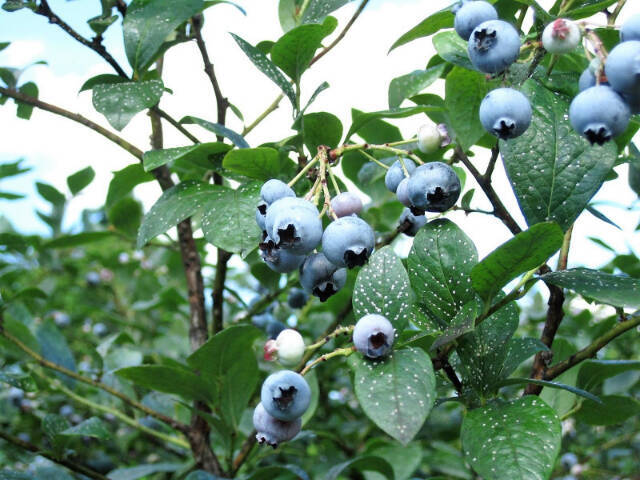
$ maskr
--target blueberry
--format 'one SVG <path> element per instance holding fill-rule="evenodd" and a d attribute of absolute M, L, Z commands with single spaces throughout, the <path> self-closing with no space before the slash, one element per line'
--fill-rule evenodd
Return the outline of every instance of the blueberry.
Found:
<path fill-rule="evenodd" d="M 563 54 L 568 53 L 575 49 L 580 43 L 582 36 L 580 29 L 577 24 L 570 20 L 560 18 L 549 24 L 544 30 L 542 37 L 542 42 L 545 49 L 552 54 Z"/>
<path fill-rule="evenodd" d="M 569 470 L 575 465 L 578 463 L 578 458 L 574 453 L 568 452 L 570 453 L 566 453 L 561 456 L 560 461 L 564 469 Z"/>
<path fill-rule="evenodd" d="M 323 235 L 322 242 L 322 246 L 323 252 L 329 261 L 340 267 L 354 268 L 356 266 L 363 266 L 367 261 L 373 250 L 375 242 L 375 236 L 373 230 L 365 221 L 358 217 L 351 216 L 340 218 L 332 222 L 326 229 Z"/>
<path fill-rule="evenodd" d="M 101 336 L 105 335 L 108 331 L 106 325 L 100 322 L 93 325 L 92 330 L 93 334 L 97 336 Z"/>
<path fill-rule="evenodd" d="M 588 68 L 584 70 L 579 79 L 579 91 L 587 90 L 586 89 L 597 85 L 596 79 L 596 75 L 599 75 L 601 70 L 601 62 L 599 58 L 595 57 L 590 63 Z M 601 85 L 609 86 L 609 83 L 601 79 L 600 84 Z"/>
<path fill-rule="evenodd" d="M 596 86 L 583 91 L 574 98 L 570 106 L 569 115 L 572 126 L 579 133 L 585 136 L 591 144 L 595 143 L 602 145 L 625 131 L 630 119 L 630 110 L 621 97 L 612 88 L 605 86 Z"/>
<path fill-rule="evenodd" d="M 480 104 L 479 114 L 482 125 L 489 133 L 502 139 L 516 138 L 524 133 L 531 123 L 532 111 L 530 103 L 527 97 L 519 91 L 509 88 L 498 88 L 488 93 Z"/>
<path fill-rule="evenodd" d="M 620 30 L 620 38 L 622 42 L 632 41 L 635 40 L 640 41 L 640 13 L 632 16 L 627 20 L 623 24 Z"/>
<path fill-rule="evenodd" d="M 640 94 L 640 41 L 628 41 L 619 44 L 611 50 L 605 64 L 605 72 L 608 80 L 612 88 L 618 92 L 629 94 Z"/>
<path fill-rule="evenodd" d="M 301 417 L 305 412 L 310 404 L 311 394 L 310 388 L 306 380 L 299 374 L 290 370 L 282 370 L 268 376 L 263 384 L 261 390 L 261 401 L 267 413 L 277 419 L 289 422 Z"/>
<path fill-rule="evenodd" d="M 294 309 L 299 309 L 304 307 L 308 301 L 308 297 L 307 293 L 303 290 L 298 288 L 292 288 L 289 293 L 288 298 L 288 306 Z"/>
<path fill-rule="evenodd" d="M 277 247 L 298 254 L 306 254 L 310 252 L 320 243 L 322 236 L 322 225 L 317 208 L 307 200 L 285 197 L 275 202 L 269 206 L 266 217 L 266 231 Z"/>
<path fill-rule="evenodd" d="M 281 181 L 276 179 L 270 179 L 261 187 L 260 194 L 261 199 L 268 205 L 269 205 L 282 198 L 287 197 L 295 197 L 295 193 L 288 185 Z"/>
<path fill-rule="evenodd" d="M 431 162 L 417 168 L 409 180 L 407 188 L 410 201 L 413 207 L 422 210 L 432 212 L 444 212 L 454 205 L 460 195 L 461 187 L 460 181 L 454 170 L 447 164 L 440 162 Z"/>
<path fill-rule="evenodd" d="M 385 184 L 388 190 L 394 193 L 396 193 L 399 184 L 405 177 L 404 170 L 400 161 L 395 161 L 387 171 L 385 177 Z M 402 159 L 409 175 L 415 170 L 416 166 L 414 162 L 409 159 Z"/>
<path fill-rule="evenodd" d="M 280 333 L 282 331 L 288 328 L 285 324 L 279 321 L 270 313 L 261 313 L 253 316 L 252 321 L 253 325 L 265 331 L 268 337 L 275 340 L 275 339 Z"/>
<path fill-rule="evenodd" d="M 372 359 L 380 358 L 386 356 L 390 351 L 394 341 L 395 330 L 387 318 L 378 314 L 368 314 L 361 318 L 356 324 L 353 331 L 353 342 L 356 349 L 364 355 Z"/>
<path fill-rule="evenodd" d="M 640 91 L 635 94 L 627 94 L 623 93 L 621 96 L 629 108 L 632 114 L 636 114 L 640 113 Z"/>
<path fill-rule="evenodd" d="M 275 347 L 279 361 L 286 366 L 295 366 L 300 362 L 304 354 L 305 348 L 304 341 L 300 333 L 293 329 L 288 328 L 281 331 L 275 339 Z"/>
<path fill-rule="evenodd" d="M 261 201 L 257 206 L 255 214 L 255 219 L 257 224 L 263 232 L 266 230 L 266 215 L 268 206 L 266 202 Z"/>
<path fill-rule="evenodd" d="M 441 147 L 443 138 L 442 133 L 438 125 L 432 122 L 430 122 L 421 126 L 418 131 L 417 138 L 417 145 L 419 150 L 424 153 L 428 154 L 436 152 Z M 473 3 L 479 3 L 478 1 Z"/>
<path fill-rule="evenodd" d="M 459 36 L 465 40 L 468 40 L 472 32 L 477 26 L 486 21 L 498 19 L 498 14 L 494 7 L 486 1 L 469 1 L 462 4 L 455 13 L 454 27 Z"/>
<path fill-rule="evenodd" d="M 409 208 L 405 208 L 400 218 L 399 223 L 401 231 L 407 235 L 413 237 L 417 234 L 418 230 L 425 225 L 426 225 L 427 221 L 426 217 L 423 215 L 414 215 Z"/>
<path fill-rule="evenodd" d="M 300 267 L 300 282 L 305 290 L 317 297 L 323 302 L 336 293 L 346 284 L 346 269 L 338 267 L 329 261 L 323 253 L 317 253 L 308 257 Z"/>
<path fill-rule="evenodd" d="M 305 258 L 305 255 L 299 255 L 290 251 L 277 247 L 274 241 L 267 237 L 264 241 L 259 244 L 260 255 L 270 269 L 279 273 L 289 273 L 296 270 L 301 265 Z"/>
<path fill-rule="evenodd" d="M 66 417 L 71 416 L 74 412 L 74 408 L 70 405 L 67 404 L 62 406 L 59 411 L 59 414 Z"/>
<path fill-rule="evenodd" d="M 68 326 L 71 322 L 71 319 L 69 315 L 63 312 L 57 311 L 56 311 L 52 313 L 52 314 L 55 324 L 59 327 L 64 327 Z"/>
<path fill-rule="evenodd" d="M 396 191 L 396 195 L 398 199 L 401 203 L 407 207 L 411 207 L 411 203 L 409 199 L 408 188 L 409 178 L 404 178 L 400 183 Z"/>
<path fill-rule="evenodd" d="M 331 206 L 333 210 L 338 217 L 342 217 L 360 213 L 362 211 L 363 205 L 361 199 L 355 194 L 351 192 L 342 192 L 331 199 Z"/>
<path fill-rule="evenodd" d="M 93 271 L 86 273 L 85 279 L 87 283 L 88 286 L 93 287 L 98 286 L 100 283 L 100 276 L 98 272 Z"/>
<path fill-rule="evenodd" d="M 254 411 L 253 418 L 253 424 L 256 431 L 257 431 L 256 438 L 259 444 L 267 444 L 277 449 L 278 444 L 282 442 L 291 440 L 300 432 L 302 423 L 300 417 L 290 422 L 279 420 L 270 415 L 265 409 L 262 403 L 259 403 Z"/>
<path fill-rule="evenodd" d="M 520 49 L 520 38 L 516 29 L 510 24 L 504 21 L 498 20 L 491 20 L 482 23 L 475 28 L 470 37 L 468 43 L 468 51 L 470 59 L 474 66 L 479 70 L 486 73 L 497 73 L 503 71 L 516 61 L 519 55 Z"/>

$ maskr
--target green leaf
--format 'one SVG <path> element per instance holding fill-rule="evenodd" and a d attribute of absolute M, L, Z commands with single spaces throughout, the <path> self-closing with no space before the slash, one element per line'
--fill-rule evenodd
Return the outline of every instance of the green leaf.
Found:
<path fill-rule="evenodd" d="M 68 439 L 65 437 L 59 434 L 71 426 L 68 420 L 63 416 L 56 414 L 47 414 L 42 418 L 41 425 L 42 430 L 57 454 L 61 456 Z"/>
<path fill-rule="evenodd" d="M 269 179 L 278 177 L 281 170 L 281 165 L 280 156 L 277 150 L 267 147 L 259 147 L 251 149 L 235 149 L 228 152 L 225 156 L 223 160 L 222 166 L 229 171 L 240 174 L 246 177 L 265 181 Z"/>
<path fill-rule="evenodd" d="M 20 373 L 14 373 L 0 370 L 0 382 L 7 384 L 25 391 L 26 392 L 34 392 L 38 390 L 36 383 L 32 376 L 28 374 Z"/>
<path fill-rule="evenodd" d="M 304 142 L 311 156 L 316 156 L 318 146 L 323 145 L 333 148 L 337 147 L 342 137 L 343 129 L 341 122 L 335 115 L 325 112 L 317 112 L 302 116 L 302 129 L 304 138 Z"/>
<path fill-rule="evenodd" d="M 463 420 L 461 432 L 462 447 L 466 459 L 477 473 L 487 479 L 499 479 L 515 478 L 531 480 L 539 480 L 548 479 L 552 473 L 556 458 L 560 450 L 562 433 L 561 423 L 553 410 L 536 396 L 527 396 L 507 403 L 497 403 L 478 408 L 469 412 Z"/>
<path fill-rule="evenodd" d="M 429 350 L 433 351 L 465 334 L 474 330 L 475 326 L 475 320 L 481 308 L 481 306 L 477 299 L 473 299 L 462 307 L 443 332 L 434 342 Z"/>
<path fill-rule="evenodd" d="M 563 416 L 573 408 L 576 402 L 576 395 L 564 390 L 543 388 L 540 397 L 556 411 L 559 416 Z M 562 338 L 556 337 L 552 345 L 553 357 L 550 366 L 553 366 L 575 354 L 577 350 L 570 342 Z M 568 385 L 576 385 L 579 368 L 572 368 L 555 378 L 554 381 Z"/>
<path fill-rule="evenodd" d="M 573 386 L 567 385 L 561 383 L 529 378 L 509 378 L 499 382 L 498 386 L 535 384 L 550 388 L 565 390 L 588 399 L 593 402 L 600 404 L 600 408 L 602 408 L 603 400 L 600 398 L 586 391 Z"/>
<path fill-rule="evenodd" d="M 640 197 L 640 152 L 634 143 L 629 144 L 629 150 L 631 155 L 629 159 L 629 168 L 628 179 L 630 188 Z"/>
<path fill-rule="evenodd" d="M 454 24 L 454 16 L 449 7 L 448 9 L 441 10 L 431 15 L 396 40 L 390 49 L 389 52 L 400 46 L 408 43 L 416 39 L 432 35 L 442 29 L 447 28 L 452 28 Z"/>
<path fill-rule="evenodd" d="M 164 192 L 158 200 L 144 217 L 138 235 L 137 244 L 138 248 L 142 247 L 150 240 L 156 236 L 165 232 L 187 218 L 202 210 L 204 205 L 213 194 L 221 191 L 222 187 L 194 181 L 188 181 L 180 183 Z"/>
<path fill-rule="evenodd" d="M 269 466 L 253 469 L 248 476 L 244 477 L 244 480 L 270 480 L 274 479 L 281 480 L 308 480 L 308 477 L 305 472 L 295 465 L 286 465 L 282 466 L 276 465 Z"/>
<path fill-rule="evenodd" d="M 444 63 L 424 70 L 416 70 L 408 74 L 397 77 L 390 82 L 388 94 L 388 98 L 389 108 L 394 108 L 399 107 L 404 100 L 413 97 L 421 92 L 440 78 L 446 67 Z"/>
<path fill-rule="evenodd" d="M 95 177 L 95 172 L 91 166 L 89 166 L 67 177 L 67 184 L 72 195 L 76 195 L 78 193 L 91 183 Z"/>
<path fill-rule="evenodd" d="M 441 32 L 433 37 L 433 45 L 440 57 L 452 64 L 469 70 L 475 70 L 475 68 L 469 59 L 467 51 L 467 42 L 460 38 L 455 31 L 448 31 L 444 32 Z"/>
<path fill-rule="evenodd" d="M 7 177 L 16 176 L 31 171 L 30 167 L 26 168 L 19 166 L 23 162 L 23 158 L 14 162 L 9 162 L 0 164 L 0 179 L 7 178 Z"/>
<path fill-rule="evenodd" d="M 345 141 L 350 139 L 353 134 L 358 133 L 369 124 L 383 118 L 404 118 L 422 113 L 431 112 L 439 112 L 443 110 L 441 107 L 431 106 L 415 106 L 411 107 L 393 108 L 392 109 L 374 112 L 364 113 L 352 110 L 352 114 L 353 122 L 345 138 Z"/>
<path fill-rule="evenodd" d="M 617 2 L 617 0 L 581 0 L 572 4 L 571 9 L 564 14 L 565 18 L 577 19 L 586 18 L 603 11 L 613 4 Z"/>
<path fill-rule="evenodd" d="M 92 100 L 94 108 L 105 116 L 112 127 L 119 131 L 123 129 L 138 112 L 156 105 L 163 94 L 164 88 L 161 80 L 147 80 L 149 81 L 100 84 L 94 85 Z"/>
<path fill-rule="evenodd" d="M 576 419 L 590 425 L 614 425 L 621 424 L 631 417 L 640 414 L 640 402 L 632 397 L 620 395 L 607 395 L 599 397 L 601 401 L 597 403 L 591 400 L 585 400 L 576 414 Z"/>
<path fill-rule="evenodd" d="M 125 197 L 107 210 L 107 218 L 110 224 L 118 230 L 127 234 L 132 237 L 136 236 L 140 226 L 143 215 L 142 205 L 138 201 L 131 197 Z"/>
<path fill-rule="evenodd" d="M 80 93 L 84 91 L 91 90 L 97 85 L 104 84 L 108 84 L 125 83 L 129 80 L 118 75 L 112 74 L 99 74 L 89 79 L 83 84 L 78 93 Z"/>
<path fill-rule="evenodd" d="M 0 470 L 0 480 L 33 480 L 33 475 L 25 473 L 16 471 L 4 470 Z M 2 6 L 4 8 L 6 4 Z"/>
<path fill-rule="evenodd" d="M 256 67 L 277 85 L 285 94 L 289 99 L 295 108 L 296 103 L 296 95 L 291 84 L 273 62 L 263 53 L 235 34 L 231 33 L 232 36 L 236 42 Z"/>
<path fill-rule="evenodd" d="M 394 471 L 391 464 L 386 460 L 380 457 L 371 455 L 366 455 L 335 465 L 329 470 L 324 478 L 326 480 L 335 480 L 339 478 L 349 478 L 344 476 L 344 473 L 351 469 L 359 471 L 377 472 L 383 475 L 387 479 L 395 479 Z"/>
<path fill-rule="evenodd" d="M 139 366 L 129 367 L 119 369 L 114 371 L 115 374 L 132 382 L 137 385 L 151 390 L 178 395 L 188 400 L 194 400 L 209 401 L 212 399 L 208 382 L 200 376 L 192 372 L 185 367 L 165 365 L 143 365 Z"/>
<path fill-rule="evenodd" d="M 90 27 L 96 35 L 102 35 L 107 29 L 110 26 L 119 18 L 117 15 L 107 16 L 99 15 L 88 20 L 87 22 Z"/>
<path fill-rule="evenodd" d="M 503 365 L 500 375 L 503 379 L 509 377 L 518 367 L 522 363 L 540 351 L 549 351 L 548 347 L 538 339 L 534 338 L 512 338 L 508 343 Z"/>
<path fill-rule="evenodd" d="M 192 162 L 200 164 L 206 164 L 209 160 L 210 156 L 215 156 L 222 153 L 228 152 L 232 147 L 226 144 L 218 142 L 212 142 L 210 143 L 202 143 L 188 146 L 149 151 L 144 153 L 143 160 L 144 170 L 148 172 L 165 164 L 180 161 Z"/>
<path fill-rule="evenodd" d="M 255 248 L 260 239 L 260 230 L 255 221 L 255 209 L 259 199 L 259 193 L 261 185 L 258 181 L 240 186 L 236 191 L 225 187 L 219 188 L 215 193 L 210 195 L 206 202 L 202 220 L 202 228 L 205 238 L 216 247 L 239 254 L 244 257 Z"/>
<path fill-rule="evenodd" d="M 321 45 L 322 40 L 328 35 L 333 32 L 337 25 L 337 20 L 332 17 L 327 17 L 322 24 L 307 24 L 296 27 L 283 35 L 273 46 L 271 50 L 271 58 L 274 63 L 297 84 L 300 80 L 303 73 L 308 67 L 316 51 Z"/>
<path fill-rule="evenodd" d="M 10 42 L 0 42 L 0 51 L 1 51 L 7 48 L 10 44 Z"/>
<path fill-rule="evenodd" d="M 48 360 L 71 371 L 76 371 L 76 366 L 73 354 L 64 336 L 52 320 L 46 319 L 38 328 L 36 332 L 36 337 L 39 343 L 42 356 Z M 74 383 L 73 379 L 63 374 L 55 372 L 68 386 L 73 387 Z"/>
<path fill-rule="evenodd" d="M 154 177 L 150 174 L 145 172 L 141 164 L 137 163 L 128 166 L 119 171 L 115 171 L 112 180 L 110 181 L 106 200 L 106 207 L 109 208 L 131 192 L 137 185 L 148 182 L 153 181 Z"/>
<path fill-rule="evenodd" d="M 394 472 L 395 480 L 408 480 L 412 475 L 420 466 L 423 456 L 423 451 L 421 445 L 416 442 L 405 446 L 392 444 L 376 447 L 372 451 L 367 450 L 367 454 L 384 459 L 390 464 Z M 375 474 L 373 479 L 366 480 L 377 480 L 381 477 Z"/>
<path fill-rule="evenodd" d="M 243 325 L 238 325 L 227 328 L 214 336 L 188 358 L 188 362 L 211 387 L 213 403 L 221 412 L 226 423 L 235 429 L 239 425 L 241 417 L 257 385 L 259 378 L 258 365 L 252 347 L 253 342 L 261 332 L 253 326 Z"/>
<path fill-rule="evenodd" d="M 592 298 L 598 302 L 618 307 L 640 308 L 640 279 L 619 275 L 614 275 L 594 270 L 583 268 L 576 268 L 563 271 L 553 272 L 540 276 L 544 281 L 563 288 L 567 288 L 586 297 Z"/>
<path fill-rule="evenodd" d="M 310 0 L 306 9 L 302 12 L 301 23 L 305 24 L 312 23 L 321 23 L 329 14 L 350 2 L 352 0 Z"/>
<path fill-rule="evenodd" d="M 586 210 L 594 216 L 600 220 L 622 231 L 622 228 L 620 227 L 606 216 L 591 205 L 587 205 Z"/>
<path fill-rule="evenodd" d="M 98 231 L 94 232 L 87 232 L 69 235 L 64 235 L 56 238 L 44 243 L 42 247 L 51 249 L 64 248 L 71 248 L 97 242 L 109 238 L 113 238 L 114 234 L 112 232 L 104 231 Z"/>
<path fill-rule="evenodd" d="M 90 417 L 90 418 L 82 422 L 59 433 L 60 435 L 69 436 L 76 436 L 91 437 L 103 440 L 107 440 L 111 438 L 111 434 L 104 423 L 98 417 Z"/>
<path fill-rule="evenodd" d="M 175 472 L 183 468 L 183 463 L 157 463 L 155 464 L 144 464 L 133 467 L 115 469 L 109 472 L 108 477 L 111 480 L 136 480 L 160 472 Z"/>
<path fill-rule="evenodd" d="M 169 4 L 164 0 L 134 0 L 129 6 L 123 22 L 124 45 L 127 58 L 134 71 L 140 72 L 146 70 L 154 60 L 156 54 L 161 48 L 166 39 L 177 27 L 202 10 L 204 5 L 202 0 L 175 0 L 171 2 L 171 8 L 167 8 Z"/>
<path fill-rule="evenodd" d="M 625 372 L 635 370 L 640 370 L 640 361 L 634 360 L 586 360 L 581 366 L 578 375 L 577 384 L 580 388 L 587 389 L 592 389 L 602 383 L 606 379 Z"/>
<path fill-rule="evenodd" d="M 393 352 L 391 356 L 381 361 L 372 362 L 360 356 L 351 357 L 351 365 L 355 373 L 354 382 L 355 394 L 365 414 L 381 429 L 404 445 L 408 444 L 419 431 L 432 408 L 436 399 L 435 377 L 431 360 L 423 350 L 408 348 Z"/>
<path fill-rule="evenodd" d="M 241 135 L 226 127 L 217 123 L 210 122 L 197 117 L 189 116 L 181 118 L 180 123 L 185 124 L 196 124 L 218 135 L 229 139 L 235 145 L 239 148 L 249 148 L 249 145 Z"/>
<path fill-rule="evenodd" d="M 65 196 L 54 187 L 48 184 L 40 182 L 36 182 L 36 188 L 39 194 L 46 200 L 55 206 L 63 206 L 66 200 Z"/>
<path fill-rule="evenodd" d="M 375 252 L 369 260 L 368 264 L 363 267 L 358 273 L 353 293 L 353 304 L 354 314 L 357 320 L 367 314 L 380 314 L 387 318 L 393 325 L 398 335 L 404 330 L 410 320 L 411 293 L 409 278 L 401 261 L 394 253 L 392 247 L 388 246 Z"/>
<path fill-rule="evenodd" d="M 477 263 L 477 252 L 474 244 L 457 225 L 446 219 L 437 219 L 430 222 L 418 232 L 407 260 L 407 265 L 411 284 L 420 304 L 432 318 L 436 318 L 447 324 L 452 320 L 463 306 L 474 298 L 475 294 L 472 288 L 470 275 L 472 267 Z"/>
<path fill-rule="evenodd" d="M 9 192 L 0 191 L 0 199 L 9 200 L 17 200 L 21 199 L 25 197 L 25 196 L 26 195 Z"/>
<path fill-rule="evenodd" d="M 34 106 L 22 102 L 16 101 L 17 105 L 17 117 L 22 119 L 29 120 L 33 112 Z M 37 99 L 39 93 L 38 88 L 36 84 L 32 82 L 29 82 L 22 85 L 18 88 L 18 91 L 30 97 Z"/>
<path fill-rule="evenodd" d="M 617 154 L 615 145 L 611 141 L 604 146 L 590 145 L 588 141 L 575 133 L 569 122 L 567 114 L 569 103 L 566 97 L 553 93 L 531 80 L 524 84 L 523 92 L 530 98 L 533 109 L 533 117 L 531 125 L 523 135 L 515 139 L 500 142 L 500 147 L 507 173 L 521 209 L 529 225 L 547 221 L 556 221 L 565 232 L 570 227 L 600 187 L 614 164 Z"/>
<path fill-rule="evenodd" d="M 456 66 L 447 76 L 445 85 L 446 103 L 451 128 L 455 134 L 455 139 L 462 149 L 466 151 L 487 133 L 480 122 L 478 113 L 480 105 L 489 90 L 483 74 Z"/>
<path fill-rule="evenodd" d="M 219 480 L 219 477 L 213 475 L 205 471 L 201 470 L 197 470 L 192 472 L 187 475 L 184 480 Z"/>
<path fill-rule="evenodd" d="M 484 259 L 474 266 L 471 272 L 472 286 L 486 302 L 490 301 L 504 286 L 519 275 L 534 269 L 542 264 L 562 246 L 564 234 L 557 224 L 550 222 L 537 224 L 518 234 L 492 252 Z"/>

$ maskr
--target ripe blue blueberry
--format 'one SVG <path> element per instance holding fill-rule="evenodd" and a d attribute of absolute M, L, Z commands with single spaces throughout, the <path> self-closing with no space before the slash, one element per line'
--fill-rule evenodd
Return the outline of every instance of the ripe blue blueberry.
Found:
<path fill-rule="evenodd" d="M 608 80 L 612 88 L 618 92 L 632 95 L 640 93 L 640 41 L 628 41 L 619 44 L 611 50 L 605 64 L 605 72 Z"/>
<path fill-rule="evenodd" d="M 396 193 L 399 184 L 405 177 L 404 169 L 402 167 L 400 160 L 394 162 L 391 167 L 387 171 L 385 177 L 385 184 L 387 189 L 394 193 Z M 415 169 L 416 165 L 412 160 L 408 159 L 403 159 L 404 164 L 407 171 L 410 176 Z"/>
<path fill-rule="evenodd" d="M 296 270 L 302 263 L 305 259 L 305 255 L 300 255 L 283 248 L 279 248 L 276 244 L 270 237 L 267 237 L 259 244 L 260 256 L 270 269 L 279 273 L 289 273 Z"/>
<path fill-rule="evenodd" d="M 305 412 L 310 404 L 311 394 L 310 388 L 306 380 L 299 374 L 290 370 L 282 370 L 268 376 L 261 388 L 261 401 L 267 413 L 276 419 L 290 422 L 301 417 Z"/>
<path fill-rule="evenodd" d="M 640 91 L 634 94 L 627 94 L 623 93 L 621 96 L 629 108 L 632 114 L 636 114 L 640 113 Z"/>
<path fill-rule="evenodd" d="M 575 49 L 580 43 L 582 36 L 580 29 L 576 23 L 570 20 L 560 18 L 549 24 L 544 30 L 542 37 L 542 42 L 545 49 L 552 54 L 563 54 L 568 53 Z"/>
<path fill-rule="evenodd" d="M 411 207 L 411 204 L 408 193 L 408 188 L 409 178 L 404 178 L 400 183 L 396 191 L 396 195 L 398 199 L 398 201 L 407 207 Z"/>
<path fill-rule="evenodd" d="M 355 348 L 364 355 L 372 359 L 380 358 L 386 356 L 391 350 L 394 340 L 395 331 L 392 325 L 386 317 L 378 314 L 368 314 L 361 318 L 356 324 L 353 331 L 353 340 Z"/>
<path fill-rule="evenodd" d="M 373 250 L 375 242 L 375 236 L 373 230 L 365 221 L 358 217 L 354 216 L 340 218 L 332 222 L 326 229 L 323 235 L 322 242 L 322 246 L 323 252 L 329 261 L 340 267 L 354 268 L 356 266 L 363 266 L 367 261 Z"/>
<path fill-rule="evenodd" d="M 288 306 L 294 309 L 298 309 L 303 308 L 306 304 L 308 300 L 308 296 L 306 292 L 299 288 L 292 288 L 289 293 L 288 298 Z"/>
<path fill-rule="evenodd" d="M 486 21 L 498 19 L 498 13 L 492 5 L 485 1 L 479 1 L 469 1 L 462 4 L 457 10 L 455 15 L 454 26 L 456 31 L 461 38 L 468 40 L 474 29 L 480 24 Z"/>
<path fill-rule="evenodd" d="M 488 93 L 480 104 L 479 114 L 482 125 L 489 133 L 502 139 L 508 139 L 517 137 L 523 134 L 531 123 L 532 111 L 530 103 L 527 97 L 519 91 L 509 88 L 498 88 Z"/>
<path fill-rule="evenodd" d="M 574 98 L 570 106 L 569 115 L 572 126 L 579 133 L 587 138 L 591 144 L 595 143 L 602 145 L 625 131 L 630 119 L 630 110 L 621 97 L 612 88 L 605 86 L 596 86 L 583 91 Z"/>
<path fill-rule="evenodd" d="M 420 228 L 427 224 L 427 220 L 425 215 L 414 215 L 409 208 L 405 208 L 399 220 L 399 225 L 402 232 L 409 236 L 414 237 L 417 233 Z"/>
<path fill-rule="evenodd" d="M 440 162 L 430 162 L 417 168 L 409 180 L 407 188 L 410 201 L 413 207 L 422 211 L 437 212 L 444 212 L 454 205 L 460 195 L 461 187 L 460 181 L 454 170 L 447 164 Z"/>
<path fill-rule="evenodd" d="M 276 449 L 279 443 L 291 440 L 301 431 L 301 419 L 299 418 L 289 422 L 280 420 L 272 416 L 267 412 L 262 403 L 259 403 L 254 410 L 253 419 L 253 424 L 256 431 L 257 431 L 256 438 L 259 444 L 267 444 Z"/>
<path fill-rule="evenodd" d="M 298 254 L 306 254 L 310 252 L 320 243 L 322 236 L 322 224 L 316 207 L 306 200 L 286 197 L 272 203 L 268 209 L 265 223 L 267 234 L 277 247 Z"/>
<path fill-rule="evenodd" d="M 569 452 L 562 455 L 560 459 L 560 462 L 562 465 L 566 470 L 570 470 L 571 468 L 572 467 L 578 463 L 578 457 L 573 453 Z"/>
<path fill-rule="evenodd" d="M 331 199 L 331 207 L 338 217 L 342 217 L 357 214 L 361 212 L 363 207 L 362 200 L 355 194 L 351 192 L 342 192 Z"/>
<path fill-rule="evenodd" d="M 516 29 L 510 24 L 501 20 L 491 20 L 482 23 L 476 27 L 469 38 L 468 45 L 468 51 L 470 59 L 474 66 L 479 70 L 486 73 L 497 73 L 503 71 L 516 61 L 519 55 L 520 47 L 520 38 Z"/>
<path fill-rule="evenodd" d="M 259 227 L 262 231 L 266 231 L 266 215 L 268 207 L 267 203 L 261 200 L 256 208 L 255 217 L 256 222 Z"/>
<path fill-rule="evenodd" d="M 627 20 L 623 24 L 620 30 L 620 38 L 622 42 L 625 42 L 635 40 L 640 41 L 640 13 L 632 16 Z"/>
<path fill-rule="evenodd" d="M 282 331 L 288 328 L 285 324 L 276 319 L 273 314 L 265 312 L 257 315 L 254 315 L 252 319 L 252 324 L 266 332 L 267 336 L 271 339 L 275 339 Z"/>
<path fill-rule="evenodd" d="M 270 179 L 261 187 L 260 194 L 261 199 L 268 205 L 269 205 L 282 198 L 287 197 L 295 197 L 295 193 L 288 185 L 281 181 L 276 179 Z"/>
<path fill-rule="evenodd" d="M 300 282 L 304 289 L 308 292 L 319 298 L 322 303 L 340 290 L 345 285 L 347 276 L 346 269 L 338 267 L 329 261 L 323 253 L 316 253 L 306 258 L 300 269 Z"/>

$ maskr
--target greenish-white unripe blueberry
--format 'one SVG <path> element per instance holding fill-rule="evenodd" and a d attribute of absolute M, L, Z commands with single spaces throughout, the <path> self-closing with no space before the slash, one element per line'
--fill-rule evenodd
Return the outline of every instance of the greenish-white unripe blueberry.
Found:
<path fill-rule="evenodd" d="M 277 337 L 275 341 L 275 346 L 278 359 L 284 366 L 293 366 L 298 364 L 304 355 L 305 347 L 304 341 L 300 333 L 293 329 L 284 329 Z"/>
<path fill-rule="evenodd" d="M 421 126 L 418 131 L 417 140 L 418 149 L 422 152 L 428 154 L 433 153 L 441 147 L 442 141 L 442 136 L 440 130 L 436 124 L 432 122 L 430 122 Z"/>
<path fill-rule="evenodd" d="M 542 42 L 545 49 L 552 54 L 561 54 L 568 53 L 574 50 L 580 43 L 582 36 L 580 29 L 576 23 L 570 20 L 559 18 L 551 23 L 544 29 L 542 37 Z"/>

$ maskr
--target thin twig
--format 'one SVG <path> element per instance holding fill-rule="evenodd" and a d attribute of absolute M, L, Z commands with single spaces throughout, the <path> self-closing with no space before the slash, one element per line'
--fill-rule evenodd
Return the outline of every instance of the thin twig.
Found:
<path fill-rule="evenodd" d="M 278 108 L 280 101 L 284 98 L 284 94 L 280 93 L 268 107 L 265 111 L 260 114 L 254 121 L 243 129 L 242 134 L 244 136 L 250 132 L 270 114 Z"/>
<path fill-rule="evenodd" d="M 201 143 L 201 141 L 187 130 L 185 127 L 173 118 L 166 112 L 157 106 L 151 108 L 151 110 L 155 112 L 169 123 L 175 128 L 179 131 L 191 141 L 196 144 Z"/>

